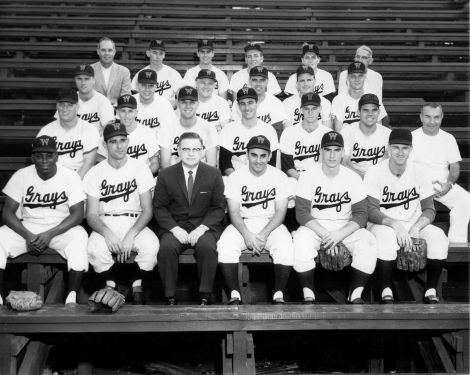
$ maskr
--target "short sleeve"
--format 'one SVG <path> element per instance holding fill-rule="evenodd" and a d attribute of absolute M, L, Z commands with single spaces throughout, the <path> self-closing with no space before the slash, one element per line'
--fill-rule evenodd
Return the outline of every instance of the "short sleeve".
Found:
<path fill-rule="evenodd" d="M 365 174 L 364 180 L 364 184 L 365 190 L 366 195 L 376 199 L 380 201 L 381 199 L 381 193 L 380 189 L 379 178 L 380 178 L 376 168 L 372 167 L 370 168 L 369 168 Z"/>
<path fill-rule="evenodd" d="M 153 157 L 160 149 L 160 146 L 158 145 L 157 138 L 154 132 L 152 131 L 153 132 L 149 132 L 149 135 L 147 140 L 146 138 L 146 143 L 148 147 L 148 152 L 149 158 Z"/>
<path fill-rule="evenodd" d="M 222 98 L 220 109 L 221 109 L 221 113 L 219 118 L 219 122 L 220 121 L 226 122 L 231 120 L 231 112 L 228 102 L 223 99 Z M 227 89 L 221 91 L 227 91 L 228 87 L 227 88 Z"/>
<path fill-rule="evenodd" d="M 282 89 L 281 89 L 277 80 L 277 79 L 273 73 L 269 72 L 268 77 L 269 80 L 268 83 L 267 91 L 274 95 L 281 93 Z"/>
<path fill-rule="evenodd" d="M 103 99 L 100 108 L 100 120 L 103 128 L 111 121 L 113 121 L 115 117 L 114 114 L 114 109 L 111 104 L 111 103 L 107 98 L 103 96 Z"/>
<path fill-rule="evenodd" d="M 22 200 L 24 180 L 23 175 L 24 171 L 20 170 L 15 172 L 5 186 L 2 191 L 6 195 L 18 203 L 21 203 Z"/>
<path fill-rule="evenodd" d="M 158 109 L 159 119 L 161 124 L 161 128 L 164 129 L 165 127 L 169 127 L 171 128 L 176 126 L 177 124 L 177 118 L 170 102 L 166 99 L 163 99 L 158 101 Z"/>
<path fill-rule="evenodd" d="M 80 202 L 85 200 L 86 198 L 83 188 L 82 181 L 79 175 L 75 172 L 71 170 L 67 170 L 69 173 L 68 183 L 67 184 L 69 196 L 69 206 L 72 206 Z"/>
<path fill-rule="evenodd" d="M 241 201 L 241 197 L 239 189 L 238 182 L 239 178 L 237 179 L 239 175 L 239 173 L 234 172 L 236 173 L 232 173 L 229 177 L 225 179 L 225 185 L 224 194 L 227 199 L 230 199 L 239 202 Z"/>
<path fill-rule="evenodd" d="M 284 91 L 287 93 L 292 94 L 294 95 L 298 93 L 296 85 L 296 75 L 295 73 L 291 75 L 290 75 L 286 84 L 285 87 Z"/>
<path fill-rule="evenodd" d="M 142 194 L 146 192 L 155 187 L 155 181 L 150 170 L 147 165 L 142 162 L 137 160 L 138 172 L 136 173 L 137 177 L 138 188 L 139 194 Z"/>
<path fill-rule="evenodd" d="M 347 81 L 346 83 L 347 77 L 347 72 L 346 70 L 341 72 L 338 81 L 338 94 L 343 93 L 341 92 L 347 91 Z"/>
<path fill-rule="evenodd" d="M 207 144 L 205 145 L 206 149 L 215 148 L 218 144 L 218 134 L 216 128 L 206 123 L 205 125 L 205 129 L 207 134 Z"/>
<path fill-rule="evenodd" d="M 275 123 L 287 120 L 288 117 L 284 108 L 281 101 L 275 97 L 273 97 L 273 118 L 272 123 Z"/>
<path fill-rule="evenodd" d="M 173 146 L 173 140 L 174 132 L 172 127 L 163 127 L 160 131 L 158 135 L 158 144 L 160 148 L 164 148 L 170 150 L 172 150 Z"/>
<path fill-rule="evenodd" d="M 325 74 L 325 78 L 324 87 L 322 94 L 323 96 L 328 94 L 333 93 L 336 91 L 332 75 L 328 72 Z"/>
<path fill-rule="evenodd" d="M 296 196 L 307 200 L 310 201 L 312 200 L 312 191 L 315 185 L 312 171 L 313 171 L 317 168 L 313 168 L 304 173 L 301 174 L 298 181 L 296 190 L 295 194 Z"/>
<path fill-rule="evenodd" d="M 449 134 L 448 143 L 447 147 L 448 153 L 447 157 L 448 159 L 448 163 L 450 164 L 454 163 L 459 162 L 462 160 L 461 156 L 456 140 L 453 136 Z"/>
<path fill-rule="evenodd" d="M 345 126 L 340 132 L 343 137 L 344 141 L 344 152 L 345 156 L 350 156 L 352 152 L 352 136 L 351 131 L 353 127 L 354 126 Z"/>
<path fill-rule="evenodd" d="M 293 155 L 293 151 L 291 137 L 291 133 L 290 129 L 293 129 L 293 127 L 288 127 L 282 134 L 280 140 L 280 148 L 281 152 L 287 155 Z"/>
<path fill-rule="evenodd" d="M 84 131 L 83 138 L 84 147 L 83 152 L 86 153 L 91 151 L 97 148 L 99 148 L 100 141 L 100 137 L 99 133 L 95 127 L 94 126 L 87 123 L 84 127 Z"/>
<path fill-rule="evenodd" d="M 343 119 L 343 114 L 342 105 L 339 94 L 338 97 L 337 95 L 333 100 L 331 110 L 331 114 L 337 119 L 342 121 Z"/>
<path fill-rule="evenodd" d="M 269 140 L 271 144 L 271 152 L 273 152 L 279 149 L 279 144 L 278 137 L 276 131 L 271 125 L 267 125 L 268 132 L 266 135 Z"/>
<path fill-rule="evenodd" d="M 423 173 L 419 173 L 417 170 L 418 174 L 419 181 L 420 187 L 420 193 L 419 191 L 420 196 L 420 200 L 423 200 L 435 194 L 434 188 L 433 188 L 431 180 Z"/>
<path fill-rule="evenodd" d="M 354 204 L 361 201 L 362 200 L 364 200 L 367 196 L 364 191 L 364 184 L 363 180 L 359 177 L 359 175 L 355 173 L 348 169 L 344 170 L 349 173 L 347 173 L 347 181 L 349 181 L 351 188 L 351 204 Z"/>
<path fill-rule="evenodd" d="M 217 78 L 218 80 L 218 91 L 220 92 L 224 92 L 228 90 L 229 88 L 229 83 L 228 79 L 226 75 L 223 71 L 220 70 L 220 72 Z"/>
<path fill-rule="evenodd" d="M 274 178 L 276 179 L 277 183 L 277 184 L 276 201 L 288 198 L 295 194 L 292 188 L 293 185 L 289 183 L 288 178 L 284 173 L 277 169 L 274 169 L 275 174 Z"/>
<path fill-rule="evenodd" d="M 322 120 L 327 120 L 331 118 L 331 114 L 332 108 L 331 103 L 329 100 L 325 99 L 321 101 L 322 108 L 321 111 Z"/>
<path fill-rule="evenodd" d="M 97 166 L 90 169 L 85 175 L 83 179 L 83 188 L 86 194 L 98 199 L 100 198 L 100 189 L 98 184 L 98 180 L 96 176 L 96 173 L 98 170 L 99 163 Z"/>

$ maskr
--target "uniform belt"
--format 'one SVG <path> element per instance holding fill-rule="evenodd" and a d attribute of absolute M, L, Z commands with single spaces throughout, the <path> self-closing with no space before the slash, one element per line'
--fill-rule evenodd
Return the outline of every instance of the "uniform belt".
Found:
<path fill-rule="evenodd" d="M 123 213 L 121 214 L 104 214 L 104 216 L 115 216 L 113 217 L 120 216 L 137 217 L 140 215 L 137 213 Z"/>

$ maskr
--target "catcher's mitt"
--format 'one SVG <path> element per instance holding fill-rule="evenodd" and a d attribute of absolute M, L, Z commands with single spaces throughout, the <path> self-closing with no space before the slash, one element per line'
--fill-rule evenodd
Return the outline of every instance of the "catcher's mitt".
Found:
<path fill-rule="evenodd" d="M 341 242 L 335 245 L 336 249 L 336 255 L 329 254 L 328 249 L 321 245 L 319 252 L 320 262 L 323 267 L 328 270 L 335 271 L 340 271 L 345 267 L 351 264 L 352 260 L 352 256 L 346 246 Z"/>
<path fill-rule="evenodd" d="M 107 287 L 94 292 L 89 298 L 88 301 L 91 312 L 96 312 L 104 308 L 111 312 L 115 312 L 123 305 L 125 301 L 125 297 L 120 293 L 114 289 L 109 287 Z"/>
<path fill-rule="evenodd" d="M 40 296 L 36 293 L 29 291 L 10 291 L 9 295 L 6 298 L 6 304 L 11 308 L 18 311 L 31 311 L 40 309 L 43 305 L 43 302 Z"/>
<path fill-rule="evenodd" d="M 427 251 L 427 245 L 425 240 L 420 238 L 412 238 L 413 245 L 411 251 L 407 252 L 402 248 L 398 249 L 397 260 L 397 268 L 401 270 L 414 272 L 422 270 L 426 267 Z"/>

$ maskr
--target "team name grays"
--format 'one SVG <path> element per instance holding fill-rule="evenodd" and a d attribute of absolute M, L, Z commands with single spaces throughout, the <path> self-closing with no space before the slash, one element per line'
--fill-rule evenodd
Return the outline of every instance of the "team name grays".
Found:
<path fill-rule="evenodd" d="M 390 192 L 388 186 L 384 186 L 382 196 L 382 203 L 392 203 L 399 202 L 396 204 L 389 205 L 389 207 L 395 207 L 393 206 L 403 205 L 405 209 L 408 209 L 410 202 L 414 200 L 419 198 L 419 194 L 416 190 L 416 187 L 395 193 L 396 192 Z"/>
<path fill-rule="evenodd" d="M 337 212 L 340 212 L 343 204 L 350 203 L 351 199 L 349 196 L 348 192 L 340 192 L 328 194 L 329 193 L 323 193 L 321 186 L 318 186 L 315 191 L 314 197 L 312 201 L 316 204 L 312 206 L 321 209 L 335 207 Z"/>
<path fill-rule="evenodd" d="M 104 179 L 101 185 L 101 197 L 117 198 L 122 197 L 126 203 L 129 199 L 130 194 L 137 190 L 137 185 L 136 178 L 130 181 L 126 181 L 116 185 L 108 184 L 108 180 Z M 106 200 L 111 200 L 110 198 Z"/>
<path fill-rule="evenodd" d="M 34 192 L 34 186 L 29 186 L 26 191 L 26 194 L 24 200 L 25 206 L 30 207 L 42 207 L 46 206 L 52 208 L 50 209 L 55 209 L 59 205 L 67 202 L 68 198 L 66 191 L 58 192 L 53 192 L 42 195 L 38 192 Z"/>
<path fill-rule="evenodd" d="M 261 191 L 254 192 L 248 191 L 248 187 L 244 185 L 241 190 L 242 196 L 242 202 L 250 202 L 251 204 L 247 207 L 261 204 L 263 209 L 265 209 L 268 207 L 269 201 L 274 199 L 276 195 L 276 189 L 275 187 Z"/>

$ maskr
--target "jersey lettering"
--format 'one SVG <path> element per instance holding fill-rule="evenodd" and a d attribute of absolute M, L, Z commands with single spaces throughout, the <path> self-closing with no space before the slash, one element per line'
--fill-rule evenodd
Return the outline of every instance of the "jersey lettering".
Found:
<path fill-rule="evenodd" d="M 57 137 L 53 137 L 56 141 L 57 151 L 58 155 L 70 154 L 70 158 L 74 158 L 76 156 L 76 152 L 82 150 L 83 146 L 80 139 L 75 141 L 62 143 L 57 141 Z"/>
<path fill-rule="evenodd" d="M 254 192 L 248 191 L 248 186 L 244 185 L 241 190 L 242 196 L 242 202 L 241 204 L 243 207 L 250 208 L 261 204 L 263 209 L 267 209 L 268 207 L 269 201 L 274 200 L 276 195 L 276 188 L 268 189 L 261 191 Z"/>
<path fill-rule="evenodd" d="M 244 151 L 246 150 L 246 146 L 244 142 L 240 141 L 240 137 L 236 136 L 233 142 L 233 152 L 240 151 Z"/>
<path fill-rule="evenodd" d="M 88 113 L 80 115 L 76 115 L 80 118 L 90 123 L 99 122 L 100 120 L 99 116 L 97 112 L 93 113 Z"/>
<path fill-rule="evenodd" d="M 359 147 L 359 143 L 355 143 L 353 146 L 353 150 L 352 154 L 351 161 L 357 162 L 357 163 L 365 161 L 372 161 L 373 165 L 377 164 L 378 160 L 384 157 L 386 149 L 385 146 L 366 149 Z"/>
<path fill-rule="evenodd" d="M 206 112 L 199 115 L 200 117 L 209 122 L 211 122 L 218 121 L 219 119 L 218 113 L 217 111 L 211 112 L 213 111 L 208 111 L 210 112 Z"/>
<path fill-rule="evenodd" d="M 34 186 L 29 186 L 26 191 L 26 194 L 24 198 L 23 207 L 33 208 L 46 207 L 52 209 L 56 209 L 58 205 L 64 204 L 68 201 L 68 197 L 66 191 L 47 193 L 41 196 L 41 193 L 34 191 Z"/>
<path fill-rule="evenodd" d="M 380 207 L 387 209 L 403 205 L 404 209 L 408 209 L 411 202 L 419 198 L 419 193 L 417 192 L 415 187 L 407 190 L 401 191 L 397 193 L 389 191 L 389 187 L 384 185 L 382 196 Z"/>
<path fill-rule="evenodd" d="M 330 194 L 322 192 L 321 186 L 318 186 L 315 191 L 315 195 L 312 201 L 316 204 L 312 204 L 312 208 L 316 208 L 320 210 L 331 208 L 336 208 L 336 212 L 341 212 L 342 206 L 344 204 L 350 203 L 351 199 L 349 196 L 348 192 L 340 193 L 341 192 L 335 193 Z"/>
<path fill-rule="evenodd" d="M 171 85 L 168 80 L 164 81 L 161 81 L 157 82 L 156 87 L 156 88 L 155 92 L 159 94 L 159 95 L 163 95 L 163 92 L 171 88 Z"/>
<path fill-rule="evenodd" d="M 296 108 L 294 114 L 294 125 L 298 123 L 304 119 L 304 116 L 302 112 L 301 114 L 300 108 Z"/>
<path fill-rule="evenodd" d="M 108 184 L 108 180 L 104 179 L 101 185 L 101 198 L 98 200 L 106 203 L 119 198 L 123 198 L 124 202 L 128 201 L 131 194 L 137 190 L 137 185 L 136 178 L 130 181 L 126 181 L 116 185 Z"/>
<path fill-rule="evenodd" d="M 349 106 L 347 106 L 345 110 L 345 112 L 344 121 L 342 122 L 349 124 L 359 121 L 359 116 L 356 112 L 351 110 Z"/>
<path fill-rule="evenodd" d="M 302 145 L 300 141 L 295 142 L 294 160 L 300 160 L 300 161 L 308 158 L 312 158 L 317 162 L 318 162 L 320 153 L 320 146 L 319 144 L 307 146 Z"/>
<path fill-rule="evenodd" d="M 269 113 L 263 116 L 258 116 L 258 119 L 267 123 L 270 124 L 272 120 L 270 115 Z"/>
<path fill-rule="evenodd" d="M 315 85 L 314 89 L 314 93 L 320 94 L 321 93 L 324 91 L 324 84 L 322 83 L 319 85 Z"/>
<path fill-rule="evenodd" d="M 155 118 L 149 118 L 141 120 L 141 119 L 136 118 L 137 121 L 142 124 L 151 128 L 154 128 L 160 126 L 160 122 L 158 121 L 158 117 L 153 117 Z"/>
<path fill-rule="evenodd" d="M 144 143 L 139 145 L 129 146 L 127 149 L 127 154 L 131 157 L 137 159 L 141 156 L 147 154 L 148 152 Z"/>

